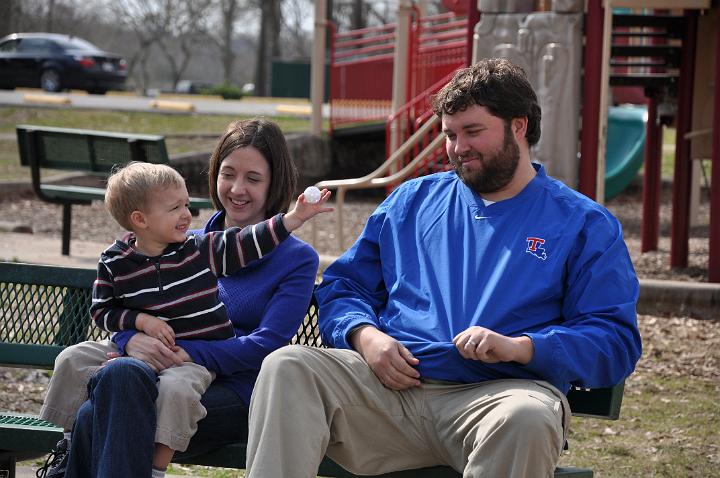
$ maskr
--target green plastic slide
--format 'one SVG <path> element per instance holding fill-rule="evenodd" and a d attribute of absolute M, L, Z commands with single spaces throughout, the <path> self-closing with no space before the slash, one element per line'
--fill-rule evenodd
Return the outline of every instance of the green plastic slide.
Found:
<path fill-rule="evenodd" d="M 635 178 L 643 164 L 646 132 L 647 111 L 645 106 L 633 105 L 609 107 L 606 150 L 605 198 L 609 199 L 621 193 Z"/>

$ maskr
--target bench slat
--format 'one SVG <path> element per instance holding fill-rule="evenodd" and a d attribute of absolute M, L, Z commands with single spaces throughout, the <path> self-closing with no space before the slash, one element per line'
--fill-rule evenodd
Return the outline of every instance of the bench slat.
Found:
<path fill-rule="evenodd" d="M 41 185 L 41 189 L 46 196 L 60 200 L 83 201 L 91 201 L 95 200 L 104 201 L 105 195 L 105 189 L 101 188 L 82 186 L 60 185 L 46 185 Z M 212 201 L 206 198 L 189 197 L 190 209 L 213 209 Z"/>

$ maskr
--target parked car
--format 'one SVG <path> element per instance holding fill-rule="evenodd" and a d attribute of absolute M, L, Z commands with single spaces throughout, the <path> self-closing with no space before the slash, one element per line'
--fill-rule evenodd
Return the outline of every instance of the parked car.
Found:
<path fill-rule="evenodd" d="M 123 89 L 127 74 L 125 61 L 121 56 L 106 52 L 89 42 L 80 38 L 62 34 L 40 33 L 15 33 L 0 39 L 0 88 L 31 87 L 39 87 L 52 93 L 66 89 L 82 89 L 94 94 L 103 94 L 110 90 Z"/>
<path fill-rule="evenodd" d="M 213 87 L 212 83 L 203 81 L 187 80 L 180 80 L 177 84 L 175 91 L 176 93 L 187 94 L 199 94 Z"/>

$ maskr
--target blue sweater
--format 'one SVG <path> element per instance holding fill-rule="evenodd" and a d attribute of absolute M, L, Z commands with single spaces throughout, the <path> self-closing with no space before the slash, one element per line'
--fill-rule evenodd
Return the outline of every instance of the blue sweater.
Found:
<path fill-rule="evenodd" d="M 620 224 L 606 209 L 546 175 L 544 169 L 536 165 L 537 175 L 516 197 L 487 205 L 452 172 L 441 173 L 406 182 L 376 209 L 356 243 L 327 270 L 316 294 L 320 307 L 320 325 L 324 342 L 348 349 L 347 332 L 361 324 L 371 324 L 403 343 L 419 360 L 418 371 L 427 378 L 468 383 L 504 378 L 544 379 L 567 393 L 571 383 L 588 387 L 613 386 L 631 373 L 642 351 L 636 320 L 636 303 L 640 289 L 623 238 Z M 475 324 L 508 336 L 530 336 L 536 353 L 529 364 L 507 363 L 489 364 L 462 358 L 451 341 L 455 335 Z"/>
<path fill-rule="evenodd" d="M 189 354 L 195 363 L 202 365 L 218 374 L 216 381 L 234 390 L 245 403 L 249 404 L 251 393 L 263 359 L 271 352 L 287 344 L 296 333 L 304 317 L 311 298 L 318 266 L 318 255 L 311 246 L 291 235 L 266 256 L 250 264 L 234 275 L 217 279 L 219 299 L 225 304 L 228 316 L 233 324 L 237 338 L 222 341 L 212 340 L 177 340 L 177 344 Z M 224 215 L 220 211 L 212 217 L 201 232 L 219 231 L 223 229 Z M 114 340 L 124 353 L 124 348 L 134 331 L 116 333 Z"/>

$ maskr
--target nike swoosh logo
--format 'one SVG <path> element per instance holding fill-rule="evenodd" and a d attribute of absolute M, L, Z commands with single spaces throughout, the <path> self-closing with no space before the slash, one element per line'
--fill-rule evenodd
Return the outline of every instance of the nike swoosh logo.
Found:
<path fill-rule="evenodd" d="M 484 216 L 474 215 L 475 219 L 488 219 L 492 217 L 489 216 Z"/>

